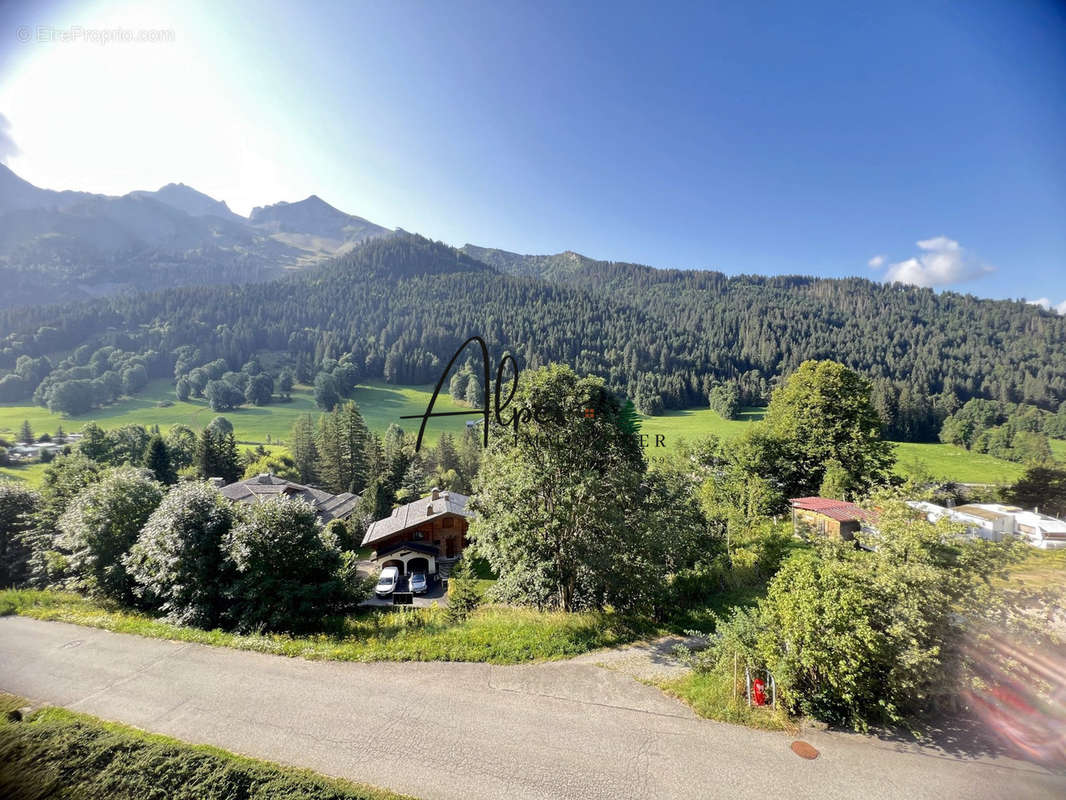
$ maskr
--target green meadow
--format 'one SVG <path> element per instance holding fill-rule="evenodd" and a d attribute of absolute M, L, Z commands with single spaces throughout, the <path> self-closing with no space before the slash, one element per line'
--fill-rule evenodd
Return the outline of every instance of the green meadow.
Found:
<path fill-rule="evenodd" d="M 29 421 L 34 433 L 54 433 L 61 424 L 65 432 L 75 432 L 91 420 L 108 429 L 128 424 L 158 425 L 164 432 L 175 424 L 184 424 L 196 429 L 207 425 L 216 415 L 203 400 L 176 401 L 171 380 L 154 380 L 138 395 L 78 417 L 62 417 L 35 405 L 0 404 L 0 438 L 14 439 L 24 419 Z M 898 443 L 896 472 L 902 475 L 910 474 L 919 463 L 934 476 L 966 483 L 1008 483 L 1023 473 L 1022 465 L 943 444 Z M 744 408 L 738 420 L 726 420 L 710 409 L 673 410 L 657 417 L 642 417 L 642 431 L 646 436 L 646 451 L 650 458 L 669 456 L 682 439 L 691 441 L 712 433 L 726 439 L 741 434 L 747 425 L 762 418 L 764 408 Z M 237 441 L 243 445 L 283 444 L 298 416 L 305 414 L 319 415 L 309 386 L 297 386 L 290 401 L 259 407 L 244 407 L 222 414 L 233 423 Z M 370 429 L 381 434 L 394 422 L 412 434 L 417 432 L 421 419 L 401 419 L 402 416 L 423 414 L 432 394 L 433 386 L 395 386 L 376 381 L 358 386 L 353 395 Z M 461 434 L 468 420 L 478 420 L 478 415 L 433 418 L 426 426 L 425 443 L 434 444 L 442 431 Z M 34 464 L 23 467 L 0 467 L 0 475 L 36 484 L 45 466 Z M 470 411 L 443 393 L 439 396 L 434 411 Z M 1052 448 L 1057 459 L 1066 461 L 1066 441 L 1052 440 Z"/>
<path fill-rule="evenodd" d="M 12 439 L 16 435 L 23 421 L 28 420 L 35 433 L 54 433 L 60 425 L 68 433 L 77 431 L 92 420 L 107 430 L 132 423 L 147 426 L 158 425 L 164 432 L 174 425 L 183 424 L 195 429 L 205 427 L 216 415 L 204 400 L 176 401 L 171 380 L 159 379 L 152 382 L 138 395 L 76 417 L 65 417 L 33 405 L 0 404 L 0 438 Z M 260 407 L 248 406 L 221 413 L 233 424 L 237 442 L 253 444 L 283 441 L 287 438 L 296 419 L 303 414 L 319 415 L 310 387 L 300 386 L 293 390 L 291 400 Z M 389 386 L 380 381 L 358 386 L 353 396 L 371 429 L 382 434 L 392 422 L 416 432 L 421 420 L 401 420 L 401 416 L 411 414 L 422 415 L 432 393 L 432 387 Z M 426 429 L 426 441 L 435 442 L 442 430 L 460 434 L 467 420 L 477 416 L 433 419 Z M 436 411 L 469 411 L 453 402 L 448 394 L 442 393 L 435 407 Z"/>

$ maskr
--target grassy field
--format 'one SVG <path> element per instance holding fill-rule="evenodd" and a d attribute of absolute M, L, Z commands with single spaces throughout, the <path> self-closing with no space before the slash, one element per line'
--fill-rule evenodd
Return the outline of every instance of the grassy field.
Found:
<path fill-rule="evenodd" d="M 962 483 L 977 483 L 1000 484 L 1011 483 L 1021 476 L 1025 469 L 1024 465 L 983 454 L 970 452 L 962 448 L 948 444 L 916 443 L 902 442 L 896 444 L 896 473 L 905 476 L 911 473 L 917 461 L 935 477 Z"/>
<path fill-rule="evenodd" d="M 49 591 L 0 590 L 0 616 L 18 614 L 44 620 L 55 620 L 155 638 L 198 643 L 308 659 L 347 661 L 465 661 L 510 664 L 567 658 L 595 649 L 618 645 L 655 632 L 652 628 L 606 613 L 542 612 L 530 609 L 495 606 L 482 607 L 463 623 L 451 624 L 444 619 L 443 609 L 369 610 L 329 623 L 329 633 L 305 636 L 274 634 L 244 635 L 179 626 L 138 613 L 102 605 L 75 594 Z"/>
<path fill-rule="evenodd" d="M 25 419 L 36 433 L 54 433 L 61 424 L 66 432 L 75 432 L 90 420 L 108 429 L 128 424 L 157 425 L 164 430 L 177 423 L 200 429 L 216 416 L 202 399 L 179 402 L 175 399 L 171 380 L 153 380 L 142 394 L 75 418 L 65 418 L 33 405 L 0 404 L 0 438 L 12 439 Z M 1008 483 L 1022 474 L 1022 465 L 966 451 L 950 445 L 898 443 L 896 472 L 905 476 L 913 469 L 917 458 L 933 476 L 966 483 Z M 740 434 L 748 424 L 762 418 L 764 408 L 744 408 L 739 420 L 726 420 L 710 409 L 671 411 L 656 417 L 642 417 L 642 432 L 647 435 L 646 453 L 652 458 L 670 456 L 682 439 L 691 441 L 712 433 L 726 439 Z M 358 386 L 353 396 L 372 431 L 383 433 L 392 422 L 416 434 L 420 419 L 401 420 L 401 416 L 424 414 L 433 386 L 393 386 L 377 381 Z M 309 387 L 302 386 L 293 391 L 291 401 L 260 407 L 243 407 L 223 414 L 233 423 L 238 442 L 248 444 L 285 441 L 297 417 L 307 413 L 318 415 Z M 426 427 L 425 443 L 434 444 L 443 430 L 460 436 L 468 420 L 476 420 L 478 416 L 433 418 Z M 34 484 L 39 480 L 40 464 L 21 468 L 0 468 L 0 474 Z M 442 393 L 434 410 L 439 411 L 469 410 Z M 1053 451 L 1060 460 L 1066 460 L 1066 441 L 1052 440 Z"/>
<path fill-rule="evenodd" d="M 152 382 L 138 395 L 76 417 L 63 417 L 38 406 L 0 404 L 0 437 L 11 439 L 16 435 L 23 421 L 28 420 L 35 433 L 54 433 L 61 424 L 66 432 L 76 432 L 89 421 L 94 421 L 107 430 L 128 424 L 157 425 L 164 431 L 176 424 L 184 424 L 194 428 L 202 428 L 218 415 L 202 400 L 176 401 L 171 381 L 160 379 Z M 321 412 L 315 405 L 309 387 L 296 387 L 291 400 L 260 407 L 242 407 L 222 414 L 233 423 L 237 441 L 244 443 L 265 443 L 269 434 L 272 441 L 285 440 L 298 416 L 309 413 L 316 416 Z M 400 420 L 404 414 L 423 414 L 432 392 L 432 387 L 397 387 L 378 382 L 359 386 L 353 395 L 369 427 L 382 434 L 390 423 L 396 423 L 408 430 L 417 431 L 419 420 Z M 442 430 L 462 433 L 466 417 L 433 419 L 426 430 L 426 441 L 435 442 Z M 443 411 L 468 410 L 453 403 L 449 396 L 442 394 L 434 410 Z M 161 402 L 171 403 L 162 407 Z"/>
<path fill-rule="evenodd" d="M 6 719 L 7 712 L 27 705 L 25 700 L 9 694 L 0 694 L 0 796 L 22 800 L 59 800 L 63 798 L 120 798 L 124 800 L 238 800 L 276 800 L 403 800 L 403 796 L 382 789 L 326 777 L 311 772 L 247 758 L 214 747 L 192 744 L 55 707 L 39 709 L 20 721 Z"/>

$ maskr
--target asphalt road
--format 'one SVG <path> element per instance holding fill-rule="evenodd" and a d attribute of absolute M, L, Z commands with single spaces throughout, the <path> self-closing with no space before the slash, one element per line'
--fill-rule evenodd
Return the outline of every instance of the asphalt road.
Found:
<path fill-rule="evenodd" d="M 208 743 L 251 756 L 378 785 L 426 799 L 476 800 L 674 798 L 800 798 L 876 800 L 880 798 L 1066 798 L 1066 778 L 1017 760 L 956 757 L 941 751 L 849 735 L 812 732 L 803 736 L 822 752 L 815 761 L 802 760 L 789 750 L 790 737 L 698 719 L 683 705 L 621 673 L 587 663 L 562 662 L 512 667 L 450 663 L 360 664 L 308 661 L 136 637 L 65 624 L 10 617 L 0 618 L 0 689 L 195 742 Z"/>

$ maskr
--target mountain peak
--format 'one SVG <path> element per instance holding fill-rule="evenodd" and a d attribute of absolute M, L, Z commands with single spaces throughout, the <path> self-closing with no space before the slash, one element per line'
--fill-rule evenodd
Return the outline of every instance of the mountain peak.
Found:
<path fill-rule="evenodd" d="M 387 229 L 370 222 L 363 218 L 345 213 L 326 202 L 315 193 L 302 200 L 295 202 L 282 201 L 269 206 L 253 208 L 249 218 L 252 225 L 274 233 L 287 234 L 304 234 L 321 237 L 338 242 L 356 242 L 389 233 Z"/>
<path fill-rule="evenodd" d="M 214 216 L 234 222 L 245 222 L 244 218 L 232 212 L 224 201 L 219 201 L 183 183 L 170 182 L 154 192 L 141 190 L 129 193 L 133 197 L 148 197 L 195 217 Z"/>

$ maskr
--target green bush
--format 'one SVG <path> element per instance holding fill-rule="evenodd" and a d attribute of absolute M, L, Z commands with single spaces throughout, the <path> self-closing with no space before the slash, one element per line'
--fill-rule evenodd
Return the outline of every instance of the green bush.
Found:
<path fill-rule="evenodd" d="M 225 588 L 230 604 L 227 614 L 234 628 L 243 631 L 261 630 L 276 631 L 306 630 L 320 624 L 324 617 L 342 611 L 349 603 L 348 587 L 341 572 L 342 562 L 341 553 L 318 529 L 315 509 L 303 501 L 274 498 L 263 503 L 250 507 L 225 538 L 223 549 L 232 566 L 232 582 Z"/>
<path fill-rule="evenodd" d="M 76 495 L 58 522 L 59 536 L 55 542 L 67 556 L 66 566 L 73 586 L 89 594 L 128 603 L 132 598 L 132 581 L 127 573 L 123 560 L 136 540 L 142 527 L 163 498 L 163 488 L 148 471 L 130 467 L 121 467 L 106 471 L 99 481 L 89 485 Z"/>
<path fill-rule="evenodd" d="M 235 507 L 215 489 L 205 483 L 187 483 L 175 485 L 148 519 L 125 561 L 126 568 L 135 582 L 134 592 L 146 607 L 161 611 L 173 622 L 211 628 L 219 624 L 224 610 L 224 592 L 228 579 L 222 543 L 236 521 Z"/>
<path fill-rule="evenodd" d="M 794 710 L 828 722 L 849 724 L 861 730 L 870 724 L 899 723 L 915 717 L 939 699 L 962 690 L 969 673 L 962 645 L 968 633 L 989 617 L 988 580 L 1010 564 L 1012 544 L 965 540 L 947 523 L 933 527 L 899 500 L 880 498 L 877 534 L 859 534 L 869 550 L 834 541 L 820 542 L 815 549 L 789 558 L 771 582 L 757 610 L 739 612 L 717 626 L 718 642 L 693 665 L 706 673 L 732 665 L 733 653 L 756 668 L 771 668 L 786 700 Z"/>
<path fill-rule="evenodd" d="M 30 549 L 25 539 L 25 535 L 32 525 L 31 516 L 38 510 L 40 503 L 40 496 L 35 492 L 21 485 L 8 481 L 0 481 L 0 588 L 20 585 L 28 576 Z"/>

